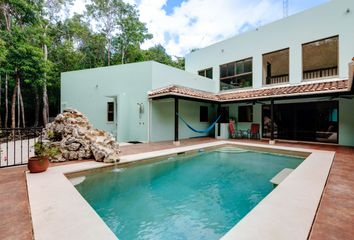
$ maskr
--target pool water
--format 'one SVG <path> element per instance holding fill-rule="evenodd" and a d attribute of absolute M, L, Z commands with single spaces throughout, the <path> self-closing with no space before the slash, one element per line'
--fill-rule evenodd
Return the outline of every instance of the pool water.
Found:
<path fill-rule="evenodd" d="M 117 168 L 98 173 L 87 175 L 84 181 L 75 186 L 82 195 L 111 229 L 121 240 L 140 239 L 201 239 L 206 240 L 219 239 L 239 221 L 268 194 L 272 191 L 273 187 L 269 180 L 284 168 L 295 168 L 302 162 L 303 158 L 248 151 L 211 151 L 188 157 L 181 157 L 171 158 L 157 162 L 123 168 Z"/>

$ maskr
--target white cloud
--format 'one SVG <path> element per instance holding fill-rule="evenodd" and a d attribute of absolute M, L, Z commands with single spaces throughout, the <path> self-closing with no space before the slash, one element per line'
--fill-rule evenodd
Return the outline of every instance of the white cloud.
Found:
<path fill-rule="evenodd" d="M 137 5 L 140 12 L 140 19 L 147 24 L 148 29 L 154 36 L 154 38 L 144 43 L 142 47 L 147 48 L 156 44 L 161 43 L 166 49 L 169 54 L 174 55 L 181 56 L 189 52 L 191 49 L 203 47 L 232 36 L 239 33 L 243 26 L 254 27 L 275 20 L 281 17 L 282 13 L 282 1 L 264 0 L 252 0 L 221 0 L 217 1 L 213 0 L 193 0 L 185 1 L 178 7 L 176 7 L 170 16 L 162 9 L 167 0 L 141 0 Z M 165 38 L 166 35 L 171 37 Z"/>
<path fill-rule="evenodd" d="M 282 1 L 278 0 L 187 0 L 183 1 L 181 5 L 175 8 L 172 14 L 168 15 L 163 8 L 168 0 L 123 0 L 131 4 L 136 4 L 140 12 L 140 20 L 146 23 L 149 32 L 153 34 L 153 39 L 147 41 L 141 46 L 146 49 L 157 44 L 162 44 L 170 55 L 182 56 L 189 52 L 191 49 L 204 47 L 237 34 L 246 29 L 252 28 L 279 19 L 282 15 Z M 84 0 L 76 0 L 75 9 L 82 10 Z"/>

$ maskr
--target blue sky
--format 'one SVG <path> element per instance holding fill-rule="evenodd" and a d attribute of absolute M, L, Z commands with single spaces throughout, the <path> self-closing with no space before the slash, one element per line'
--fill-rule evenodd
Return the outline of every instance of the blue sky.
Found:
<path fill-rule="evenodd" d="M 163 45 L 169 54 L 175 56 L 183 56 L 192 49 L 204 47 L 254 28 L 264 25 L 282 18 L 283 16 L 283 0 L 123 0 L 126 2 L 136 5 L 140 13 L 140 20 L 146 23 L 149 32 L 153 34 L 153 39 L 145 42 L 141 47 L 146 48 L 159 44 Z M 324 3 L 330 0 L 289 0 L 289 16 Z M 84 8 L 84 2 L 90 0 L 75 0 L 74 11 L 82 12 Z"/>

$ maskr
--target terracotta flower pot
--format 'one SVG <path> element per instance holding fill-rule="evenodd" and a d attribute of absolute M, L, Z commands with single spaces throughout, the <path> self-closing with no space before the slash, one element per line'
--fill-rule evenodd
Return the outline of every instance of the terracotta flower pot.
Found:
<path fill-rule="evenodd" d="M 48 157 L 31 157 L 30 159 L 29 157 L 28 163 L 27 165 L 30 172 L 33 173 L 37 173 L 46 171 L 49 165 L 49 162 Z"/>

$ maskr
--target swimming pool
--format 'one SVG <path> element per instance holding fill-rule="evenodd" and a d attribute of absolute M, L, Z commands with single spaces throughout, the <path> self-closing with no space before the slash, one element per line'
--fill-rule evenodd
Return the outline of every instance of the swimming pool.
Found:
<path fill-rule="evenodd" d="M 303 158 L 266 153 L 227 148 L 222 148 L 207 152 L 202 152 L 192 156 L 174 157 L 151 163 L 121 168 L 108 169 L 102 172 L 86 175 L 86 179 L 75 187 L 117 236 L 122 239 L 219 239 L 239 221 L 268 194 L 272 191 L 273 187 L 269 180 L 280 171 L 285 168 L 295 168 L 302 162 Z"/>

